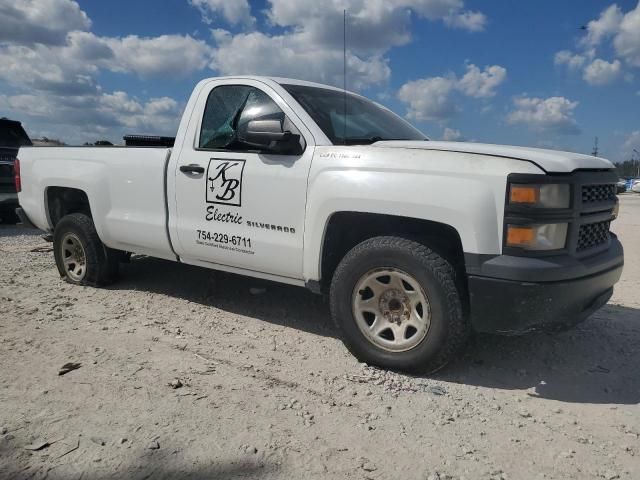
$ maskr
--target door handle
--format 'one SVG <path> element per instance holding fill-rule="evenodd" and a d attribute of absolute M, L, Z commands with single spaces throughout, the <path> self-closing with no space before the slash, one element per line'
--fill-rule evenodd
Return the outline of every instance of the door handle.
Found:
<path fill-rule="evenodd" d="M 191 164 L 187 165 L 183 165 L 179 167 L 180 171 L 184 173 L 195 173 L 199 174 L 204 173 L 205 170 L 204 167 L 200 166 L 196 164 Z"/>

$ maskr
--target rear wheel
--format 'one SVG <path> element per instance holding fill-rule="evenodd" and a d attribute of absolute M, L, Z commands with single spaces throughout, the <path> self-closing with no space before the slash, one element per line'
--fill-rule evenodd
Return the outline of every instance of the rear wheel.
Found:
<path fill-rule="evenodd" d="M 53 242 L 56 265 L 61 276 L 70 283 L 80 285 L 103 286 L 113 282 L 117 276 L 118 268 L 118 252 L 106 247 L 99 238 L 92 220 L 89 216 L 83 214 L 75 213 L 63 217 L 55 227 Z"/>
<path fill-rule="evenodd" d="M 453 358 L 467 339 L 470 329 L 463 312 L 460 294 L 456 285 L 455 270 L 447 260 L 421 243 L 398 237 L 376 237 L 357 245 L 342 260 L 333 277 L 330 295 L 332 316 L 341 332 L 344 343 L 359 360 L 382 367 L 413 372 L 435 372 Z"/>

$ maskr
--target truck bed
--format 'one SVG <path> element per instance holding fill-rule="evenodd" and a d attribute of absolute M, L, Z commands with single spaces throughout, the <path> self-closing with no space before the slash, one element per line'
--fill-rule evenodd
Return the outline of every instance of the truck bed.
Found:
<path fill-rule="evenodd" d="M 35 225 L 44 230 L 51 230 L 49 199 L 54 189 L 67 188 L 79 189 L 87 193 L 97 231 L 105 245 L 119 250 L 130 251 L 166 258 L 173 258 L 166 230 L 167 207 L 166 190 L 166 170 L 171 149 L 159 147 L 151 148 L 126 147 L 25 147 L 20 150 L 22 185 L 21 205 Z"/>

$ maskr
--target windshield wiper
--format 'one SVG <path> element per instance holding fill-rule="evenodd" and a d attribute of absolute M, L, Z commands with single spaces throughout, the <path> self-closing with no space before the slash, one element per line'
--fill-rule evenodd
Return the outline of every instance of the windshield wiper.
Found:
<path fill-rule="evenodd" d="M 361 137 L 363 138 L 356 137 L 352 137 L 342 141 L 341 144 L 346 145 L 369 145 L 375 143 L 379 141 L 409 141 L 415 139 L 399 138 L 384 138 L 380 136 L 374 136 L 370 137 Z"/>
<path fill-rule="evenodd" d="M 344 139 L 337 139 L 336 144 L 349 145 L 366 145 L 374 143 L 378 141 L 382 140 L 382 138 L 378 136 L 373 137 L 351 137 Z"/>

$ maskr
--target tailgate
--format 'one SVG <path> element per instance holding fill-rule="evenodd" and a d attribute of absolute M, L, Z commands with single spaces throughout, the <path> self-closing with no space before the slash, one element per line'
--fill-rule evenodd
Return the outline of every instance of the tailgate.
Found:
<path fill-rule="evenodd" d="M 16 193 L 14 182 L 14 164 L 16 156 L 15 150 L 11 149 L 0 149 L 0 193 Z"/>

